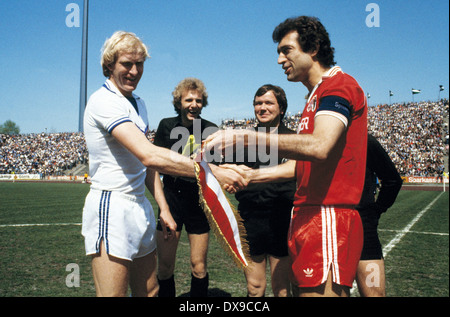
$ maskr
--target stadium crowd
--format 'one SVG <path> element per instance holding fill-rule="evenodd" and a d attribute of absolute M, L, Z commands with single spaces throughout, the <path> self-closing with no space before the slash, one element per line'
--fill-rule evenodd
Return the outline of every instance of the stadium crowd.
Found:
<path fill-rule="evenodd" d="M 368 129 L 380 142 L 385 148 L 402 176 L 419 176 L 436 177 L 441 175 L 444 170 L 444 157 L 449 155 L 448 132 L 448 120 L 449 102 L 446 98 L 438 102 L 401 103 L 386 105 L 370 106 L 368 114 Z M 38 134 L 14 135 L 0 134 L 0 174 L 21 174 L 62 175 L 80 163 L 88 163 L 88 156 L 83 133 L 42 133 Z M 253 128 L 256 123 L 254 118 L 250 119 L 228 119 L 222 121 L 221 128 L 226 129 L 240 129 Z M 285 116 L 285 125 L 291 129 L 297 130 L 300 113 L 293 115 Z M 149 140 L 153 140 L 155 131 L 151 131 L 148 136 Z"/>
<path fill-rule="evenodd" d="M 49 175 L 63 175 L 65 171 L 71 169 L 80 163 L 87 163 L 88 159 L 88 153 L 86 147 L 83 133 L 42 133 L 38 134 L 10 135 L 0 134 L 0 174 L 39 174 L 43 177 Z"/>
<path fill-rule="evenodd" d="M 385 148 L 393 161 L 396 165 L 401 175 L 437 177 L 441 175 L 444 170 L 444 156 L 448 156 L 448 124 L 444 121 L 448 121 L 448 100 L 444 100 L 439 102 L 427 102 L 403 104 L 394 104 L 390 106 L 384 105 L 369 108 L 369 130 L 380 142 Z"/>
<path fill-rule="evenodd" d="M 448 132 L 448 120 L 449 102 L 446 98 L 436 102 L 400 103 L 389 105 L 385 104 L 369 107 L 368 116 L 368 129 L 379 141 L 384 147 L 397 167 L 401 176 L 436 177 L 440 176 L 444 170 L 444 157 L 449 155 Z M 220 128 L 227 129 L 243 129 L 255 127 L 255 118 L 237 120 L 233 119 L 223 120 Z M 301 113 L 285 117 L 285 125 L 291 129 L 297 130 Z"/>

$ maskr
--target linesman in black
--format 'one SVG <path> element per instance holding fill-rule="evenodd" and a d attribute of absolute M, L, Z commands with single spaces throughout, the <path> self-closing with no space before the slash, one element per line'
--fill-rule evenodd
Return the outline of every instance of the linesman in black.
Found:
<path fill-rule="evenodd" d="M 370 133 L 368 139 L 367 165 L 366 172 L 364 189 L 360 203 L 357 208 L 360 214 L 364 231 L 364 243 L 360 261 L 358 266 L 356 278 L 359 292 L 362 297 L 382 297 L 386 296 L 385 285 L 385 269 L 382 248 L 378 235 L 378 224 L 380 216 L 389 208 L 393 205 L 402 186 L 402 180 L 394 164 L 382 146 Z"/>
<path fill-rule="evenodd" d="M 283 182 L 251 184 L 245 189 L 237 192 L 235 196 L 238 202 L 238 208 L 246 230 L 251 260 L 249 267 L 244 271 L 247 282 L 248 297 L 260 297 L 265 296 L 266 283 L 266 265 L 270 265 L 272 291 L 275 297 L 283 297 L 290 296 L 290 282 L 289 278 L 290 266 L 290 261 L 287 244 L 287 238 L 296 185 L 295 179 Z M 253 102 L 255 116 L 258 123 L 256 129 L 265 131 L 266 133 L 295 134 L 295 132 L 287 128 L 282 121 L 287 109 L 287 100 L 284 90 L 280 87 L 268 84 L 262 86 L 256 91 Z M 260 149 L 252 149 L 244 148 L 243 153 L 243 161 L 238 159 L 239 153 L 234 158 L 236 164 L 242 164 L 251 169 L 257 169 L 275 165 L 286 164 L 286 160 L 281 157 L 266 156 L 267 153 L 260 153 Z"/>

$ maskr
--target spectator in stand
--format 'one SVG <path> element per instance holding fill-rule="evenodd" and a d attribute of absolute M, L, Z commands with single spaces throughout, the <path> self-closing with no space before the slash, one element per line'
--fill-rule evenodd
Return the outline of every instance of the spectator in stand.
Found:
<path fill-rule="evenodd" d="M 445 150 L 444 143 L 444 125 L 443 118 L 445 113 L 445 109 L 448 109 L 448 100 L 442 100 L 438 102 L 426 102 L 388 105 L 379 105 L 375 107 L 370 107 L 368 115 L 369 123 L 368 122 L 369 130 L 387 150 L 389 154 L 401 175 L 429 177 L 436 177 L 442 168 L 444 161 Z"/>
<path fill-rule="evenodd" d="M 437 177 L 444 168 L 444 156 L 448 156 L 449 152 L 448 141 L 448 126 L 444 121 L 444 116 L 448 116 L 449 102 L 446 98 L 436 102 L 402 103 L 387 105 L 380 105 L 368 107 L 369 132 L 374 135 L 388 152 L 401 176 L 416 176 Z M 13 170 L 16 174 L 25 173 L 48 175 L 61 175 L 76 164 L 87 162 L 88 156 L 83 133 L 39 133 L 41 134 L 11 135 L 0 134 L 0 174 L 10 174 Z M 226 129 L 235 128 L 239 129 L 254 128 L 256 119 L 231 120 L 222 120 L 221 128 Z M 297 130 L 300 114 L 284 117 L 284 123 L 288 129 Z M 153 141 L 155 132 L 153 129 L 147 136 L 149 140 Z"/>
<path fill-rule="evenodd" d="M 384 104 L 368 108 L 368 131 L 375 136 L 387 151 L 401 176 L 408 176 L 437 177 L 444 168 L 444 156 L 448 156 L 448 126 L 444 121 L 444 116 L 448 116 L 449 102 L 446 98 L 436 102 L 407 103 L 388 105 Z M 222 129 L 235 128 L 245 129 L 253 127 L 255 122 L 240 120 L 223 120 Z M 299 113 L 292 116 L 286 116 L 284 120 L 286 127 L 296 130 L 299 122 Z"/>
<path fill-rule="evenodd" d="M 63 175 L 63 172 L 74 167 L 79 163 L 86 163 L 88 158 L 84 137 L 83 133 L 58 133 L 46 134 L 43 133 L 39 134 L 17 135 L 2 135 L 0 145 L 0 173 L 9 174 L 14 171 L 17 174 Z"/>

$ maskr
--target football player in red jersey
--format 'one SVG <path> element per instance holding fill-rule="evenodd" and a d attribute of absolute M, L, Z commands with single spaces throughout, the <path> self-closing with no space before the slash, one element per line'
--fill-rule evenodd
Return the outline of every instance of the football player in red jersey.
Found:
<path fill-rule="evenodd" d="M 208 148 L 223 149 L 240 142 L 247 146 L 256 146 L 252 142 L 261 145 L 264 139 L 267 145 L 277 143 L 279 156 L 295 160 L 281 166 L 249 171 L 241 168 L 241 172 L 246 174 L 249 181 L 253 183 L 295 178 L 297 185 L 288 243 L 292 264 L 291 280 L 299 296 L 349 296 L 359 260 L 363 243 L 363 231 L 360 216 L 355 208 L 361 197 L 364 181 L 367 146 L 367 104 L 364 92 L 355 79 L 343 72 L 334 62 L 334 50 L 331 46 L 328 33 L 319 20 L 313 17 L 300 16 L 300 17 L 288 19 L 275 28 L 273 35 L 274 42 L 278 43 L 278 62 L 282 67 L 289 81 L 302 83 L 309 91 L 308 100 L 300 120 L 298 135 L 271 135 L 267 137 L 252 131 L 243 130 L 235 131 L 220 131 L 206 140 Z"/>

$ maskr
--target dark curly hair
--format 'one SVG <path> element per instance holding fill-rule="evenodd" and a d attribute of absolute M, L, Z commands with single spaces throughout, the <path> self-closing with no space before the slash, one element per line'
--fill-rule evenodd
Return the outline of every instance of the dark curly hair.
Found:
<path fill-rule="evenodd" d="M 301 48 L 305 53 L 313 53 L 317 48 L 317 58 L 322 66 L 329 67 L 333 66 L 337 63 L 334 60 L 334 49 L 331 45 L 328 32 L 317 17 L 300 16 L 295 18 L 288 18 L 274 29 L 272 36 L 274 42 L 279 43 L 290 31 L 296 31 L 299 35 L 298 41 Z"/>

